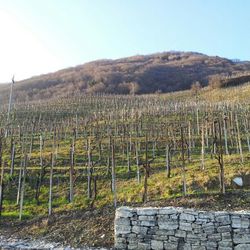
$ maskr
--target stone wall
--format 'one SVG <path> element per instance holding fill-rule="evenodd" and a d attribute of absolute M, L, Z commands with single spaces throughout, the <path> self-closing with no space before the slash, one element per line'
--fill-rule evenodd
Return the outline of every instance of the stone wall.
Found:
<path fill-rule="evenodd" d="M 216 249 L 225 250 L 233 249 L 242 250 L 250 250 L 250 212 L 210 212 L 171 207 L 159 208 L 136 208 L 122 207 L 116 210 L 115 227 L 115 249 L 165 249 L 169 250 L 173 249 L 200 250 L 212 250 Z"/>

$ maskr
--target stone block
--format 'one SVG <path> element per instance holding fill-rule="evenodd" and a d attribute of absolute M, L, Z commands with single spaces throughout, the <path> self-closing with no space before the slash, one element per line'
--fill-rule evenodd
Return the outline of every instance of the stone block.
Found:
<path fill-rule="evenodd" d="M 187 234 L 187 232 L 183 230 L 176 230 L 175 235 L 175 237 L 181 238 L 185 238 Z"/>
<path fill-rule="evenodd" d="M 250 242 L 250 234 L 238 233 L 234 233 L 233 238 L 233 242 L 236 244 L 249 244 Z"/>
<path fill-rule="evenodd" d="M 222 233 L 227 232 L 231 232 L 232 230 L 231 226 L 229 225 L 224 225 L 226 226 L 221 226 L 217 227 L 217 232 Z"/>
<path fill-rule="evenodd" d="M 122 250 L 127 249 L 127 244 L 125 243 L 126 244 L 118 243 L 116 244 L 115 245 L 115 249 L 118 250 Z"/>
<path fill-rule="evenodd" d="M 140 225 L 142 226 L 151 227 L 155 226 L 156 225 L 156 221 L 141 221 Z"/>
<path fill-rule="evenodd" d="M 196 219 L 195 223 L 198 224 L 203 225 L 201 224 L 209 223 L 211 220 L 204 218 L 205 219 L 200 218 L 196 218 Z"/>
<path fill-rule="evenodd" d="M 117 209 L 116 212 L 116 218 L 120 218 L 121 217 L 125 218 L 129 218 L 133 217 L 133 209 L 132 209 L 128 207 L 121 207 Z"/>
<path fill-rule="evenodd" d="M 137 250 L 138 248 L 138 244 L 128 244 L 127 247 L 128 250 Z"/>
<path fill-rule="evenodd" d="M 232 240 L 232 233 L 230 232 L 224 232 L 226 233 L 221 233 L 222 239 L 222 241 L 227 241 Z"/>
<path fill-rule="evenodd" d="M 192 247 L 190 243 L 186 243 L 179 249 L 184 250 L 192 250 Z"/>
<path fill-rule="evenodd" d="M 168 241 L 171 242 L 179 242 L 180 239 L 176 237 L 172 236 L 169 236 Z"/>
<path fill-rule="evenodd" d="M 161 242 L 166 241 L 167 241 L 169 237 L 170 236 L 156 235 L 152 235 L 152 239 L 159 241 L 163 241 Z"/>
<path fill-rule="evenodd" d="M 178 221 L 158 221 L 158 223 L 159 229 L 172 230 L 178 229 L 179 225 Z"/>
<path fill-rule="evenodd" d="M 177 209 L 172 207 L 165 207 L 160 209 L 159 208 L 158 214 L 161 215 L 167 215 L 176 214 L 177 213 Z"/>
<path fill-rule="evenodd" d="M 122 234 L 122 235 L 131 233 L 131 226 L 119 225 L 115 225 L 115 235 L 119 235 Z"/>
<path fill-rule="evenodd" d="M 140 225 L 140 221 L 138 220 L 136 221 L 131 221 L 131 225 L 134 226 L 139 226 Z"/>
<path fill-rule="evenodd" d="M 136 234 L 140 234 L 144 235 L 147 234 L 148 227 L 138 226 L 132 226 L 132 232 Z"/>
<path fill-rule="evenodd" d="M 137 234 L 133 233 L 131 233 L 127 235 L 127 241 L 137 241 Z"/>
<path fill-rule="evenodd" d="M 215 221 L 219 222 L 220 225 L 230 225 L 231 223 L 230 217 L 229 214 L 223 213 L 216 213 L 215 217 Z"/>
<path fill-rule="evenodd" d="M 140 242 L 138 244 L 138 250 L 150 250 L 151 248 L 150 243 Z"/>
<path fill-rule="evenodd" d="M 169 218 L 173 220 L 178 220 L 179 216 L 178 214 L 171 214 L 173 215 L 169 215 Z"/>
<path fill-rule="evenodd" d="M 195 216 L 191 214 L 183 213 L 181 214 L 180 215 L 180 220 L 190 221 L 191 222 L 195 221 Z"/>
<path fill-rule="evenodd" d="M 203 231 L 207 234 L 213 234 L 215 231 L 215 227 L 213 223 L 211 222 L 209 223 L 203 224 L 202 227 Z"/>
<path fill-rule="evenodd" d="M 250 244 L 240 244 L 236 246 L 233 248 L 236 250 L 249 250 L 250 248 Z"/>
<path fill-rule="evenodd" d="M 139 216 L 138 219 L 142 221 L 153 221 L 157 218 L 154 216 L 149 216 L 141 215 L 143 216 Z"/>
<path fill-rule="evenodd" d="M 249 228 L 250 224 L 249 218 L 248 217 L 232 216 L 232 228 L 241 228 L 245 229 Z"/>
<path fill-rule="evenodd" d="M 192 250 L 206 250 L 206 247 L 204 246 L 194 246 L 196 245 L 192 246 Z"/>
<path fill-rule="evenodd" d="M 209 212 L 201 212 L 200 214 L 199 212 L 198 218 L 200 219 L 204 219 L 208 220 L 213 221 L 215 216 L 214 215 L 213 213 Z"/>
<path fill-rule="evenodd" d="M 168 230 L 160 229 L 156 231 L 156 235 L 169 236 L 174 236 L 175 234 L 175 230 Z"/>
<path fill-rule="evenodd" d="M 147 234 L 150 234 L 155 235 L 156 233 L 159 229 L 159 227 L 157 226 L 153 227 L 148 227 L 148 231 Z"/>
<path fill-rule="evenodd" d="M 179 229 L 185 231 L 192 231 L 192 224 L 188 222 L 180 221 L 179 225 Z"/>
<path fill-rule="evenodd" d="M 164 246 L 163 241 L 152 240 L 151 243 L 151 249 L 156 250 L 163 250 L 164 248 Z"/>
<path fill-rule="evenodd" d="M 207 241 L 205 244 L 205 245 L 207 249 L 211 249 L 212 250 L 212 249 L 216 250 L 218 247 L 218 246 L 217 242 L 211 241 Z"/>
<path fill-rule="evenodd" d="M 170 220 L 170 215 L 157 215 L 157 220 L 163 221 L 167 221 Z"/>
<path fill-rule="evenodd" d="M 158 214 L 159 209 L 155 208 L 139 208 L 141 209 L 137 209 L 137 214 L 140 216 L 144 216 L 142 215 L 149 216 Z"/>
<path fill-rule="evenodd" d="M 171 250 L 177 250 L 178 248 L 178 242 L 164 242 L 164 249 Z"/>
<path fill-rule="evenodd" d="M 218 242 L 219 247 L 230 248 L 232 249 L 233 247 L 233 242 L 231 241 L 222 241 Z"/>
<path fill-rule="evenodd" d="M 208 237 L 208 240 L 217 241 L 215 242 L 221 241 L 221 234 L 219 233 L 216 233 L 208 235 L 207 239 Z"/>
<path fill-rule="evenodd" d="M 122 218 L 116 218 L 115 220 L 115 224 L 117 225 L 119 225 L 124 226 L 122 225 L 126 226 L 130 226 L 131 224 L 131 222 L 129 218 L 124 218 L 120 217 Z"/>

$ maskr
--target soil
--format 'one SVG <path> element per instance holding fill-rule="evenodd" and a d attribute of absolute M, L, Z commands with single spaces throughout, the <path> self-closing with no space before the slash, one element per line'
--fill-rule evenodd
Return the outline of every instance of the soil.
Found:
<path fill-rule="evenodd" d="M 46 217 L 41 217 L 21 222 L 13 221 L 9 221 L 2 219 L 0 226 L 0 235 L 12 236 L 24 239 L 24 238 L 41 239 L 56 242 L 74 247 L 82 247 L 86 246 L 105 247 L 109 248 L 113 246 L 114 242 L 113 240 L 115 209 L 112 207 L 107 206 L 100 209 L 94 209 L 80 210 L 54 214 L 49 219 Z M 129 204 L 120 204 L 118 205 L 137 206 L 175 206 L 189 208 L 193 208 L 201 210 L 224 210 L 228 211 L 245 210 L 250 210 L 250 191 L 237 191 L 233 192 L 230 192 L 224 195 L 218 193 L 214 194 L 188 195 L 188 196 L 165 200 L 151 201 L 143 204 L 139 203 Z"/>

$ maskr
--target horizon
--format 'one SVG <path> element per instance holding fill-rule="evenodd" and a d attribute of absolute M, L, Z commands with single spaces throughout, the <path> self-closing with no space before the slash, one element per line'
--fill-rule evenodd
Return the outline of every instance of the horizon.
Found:
<path fill-rule="evenodd" d="M 104 3 L 97 0 L 92 2 L 84 1 L 69 2 L 65 1 L 53 1 L 33 2 L 29 0 L 24 3 L 17 0 L 5 3 L 0 0 L 0 26 L 4 39 L 0 39 L 0 66 L 1 70 L 0 83 L 9 83 L 14 74 L 17 82 L 18 81 L 98 60 L 111 60 L 138 55 L 146 55 L 171 51 L 196 52 L 212 56 L 218 56 L 230 59 L 239 59 L 244 62 L 250 59 L 250 54 L 248 47 L 250 36 L 245 33 L 244 25 L 249 20 L 248 11 L 250 3 L 243 0 L 236 2 L 223 0 L 218 2 L 214 0 L 202 3 L 197 0 L 186 2 L 179 1 L 149 0 L 146 4 L 142 0 L 134 1 L 130 0 L 125 3 L 110 0 Z"/>

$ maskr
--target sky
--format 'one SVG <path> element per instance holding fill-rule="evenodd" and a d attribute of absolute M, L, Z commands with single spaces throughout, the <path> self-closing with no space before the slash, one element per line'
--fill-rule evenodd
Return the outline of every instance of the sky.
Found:
<path fill-rule="evenodd" d="M 100 59 L 113 59 L 141 54 L 148 54 L 172 50 L 179 51 L 194 51 L 212 55 L 216 55 L 233 59 L 250 60 L 250 34 L 249 30 L 250 24 L 250 0 L 244 0 L 10 0 L 0 0 L 0 83 L 10 82 L 14 74 L 17 81 L 34 76 L 81 64 L 90 61 Z"/>

